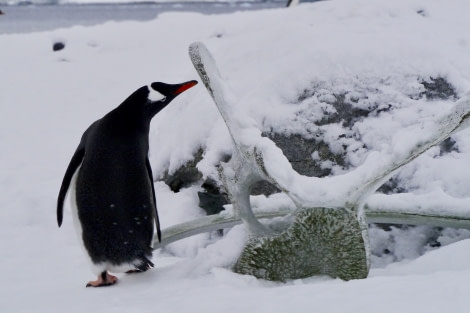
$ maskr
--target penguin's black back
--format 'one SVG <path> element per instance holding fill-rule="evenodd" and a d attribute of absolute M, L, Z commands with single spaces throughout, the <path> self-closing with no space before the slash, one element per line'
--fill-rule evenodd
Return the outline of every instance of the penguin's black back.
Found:
<path fill-rule="evenodd" d="M 82 229 L 82 237 L 85 247 L 94 263 L 109 262 L 116 265 L 138 261 L 137 266 L 147 267 L 151 263 L 148 259 L 151 255 L 151 244 L 154 230 L 153 225 L 156 213 L 152 178 L 149 174 L 148 151 L 148 127 L 122 118 L 120 113 L 113 111 L 95 123 L 87 131 L 84 136 L 85 154 L 76 181 L 76 199 L 79 219 Z"/>
<path fill-rule="evenodd" d="M 75 176 L 74 192 L 79 224 L 84 245 L 93 263 L 104 263 L 115 265 L 134 265 L 133 269 L 146 270 L 153 265 L 149 258 L 152 253 L 152 242 L 155 222 L 158 240 L 161 240 L 160 226 L 157 212 L 152 172 L 148 156 L 148 138 L 151 119 L 181 93 L 196 85 L 197 81 L 192 80 L 178 84 L 152 83 L 150 88 L 145 85 L 134 92 L 115 109 L 91 125 L 85 132 L 66 170 L 60 189 L 57 201 L 57 220 L 59 227 L 62 225 L 64 201 L 69 188 Z M 156 99 L 149 96 L 151 89 L 162 97 Z"/>

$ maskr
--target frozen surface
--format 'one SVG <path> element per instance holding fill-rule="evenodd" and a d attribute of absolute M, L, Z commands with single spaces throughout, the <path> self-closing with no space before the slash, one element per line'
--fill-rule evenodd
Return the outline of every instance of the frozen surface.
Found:
<path fill-rule="evenodd" d="M 467 312 L 470 242 L 461 234 L 449 233 L 441 242 L 450 245 L 416 254 L 405 252 L 420 235 L 406 245 L 395 244 L 403 261 L 392 263 L 373 260 L 369 279 L 345 282 L 321 277 L 276 284 L 232 273 L 229 269 L 242 250 L 246 234 L 242 226 L 233 227 L 220 241 L 214 234 L 199 235 L 173 244 L 155 255 L 156 269 L 143 275 L 121 276 L 119 284 L 111 288 L 89 290 L 83 287 L 92 277 L 73 230 L 70 211 L 66 210 L 62 229 L 56 228 L 55 201 L 64 171 L 82 133 L 88 125 L 116 106 L 134 90 L 153 81 L 180 82 L 198 77 L 186 55 L 190 42 L 203 41 L 213 53 L 227 81 L 242 98 L 237 108 L 262 130 L 280 126 L 287 133 L 314 126 L 303 124 L 299 114 L 308 103 L 297 103 L 298 95 L 313 85 L 328 86 L 321 96 L 326 100 L 335 90 L 358 90 L 360 100 L 365 87 L 380 88 L 372 100 L 394 104 L 395 109 L 359 123 L 353 128 L 367 144 L 367 149 L 351 147 L 352 164 L 359 167 L 373 151 L 401 151 L 436 121 L 453 108 L 453 102 L 417 100 L 410 96 L 421 92 L 417 79 L 439 76 L 447 79 L 462 97 L 470 88 L 469 2 L 463 0 L 441 1 L 333 0 L 291 8 L 210 16 L 197 13 L 167 13 L 147 22 L 113 22 L 91 27 L 80 26 L 44 32 L 0 35 L 0 174 L 0 233 L 1 249 L 0 268 L 2 297 L 0 312 L 130 312 L 238 312 L 242 311 L 265 312 Z M 229 135 L 206 90 L 202 86 L 186 92 L 154 119 L 151 135 L 151 160 L 156 178 L 192 159 L 192 153 L 202 146 L 207 150 L 198 167 L 206 176 L 215 175 L 215 161 L 232 149 Z M 470 196 L 470 138 L 468 129 L 453 136 L 459 150 L 441 156 L 438 148 L 432 149 L 399 172 L 399 177 L 407 181 L 414 195 L 434 194 L 437 203 L 451 203 L 453 208 L 465 210 Z M 188 188 L 175 195 L 163 183 L 156 183 L 156 191 L 163 228 L 203 215 L 197 207 L 197 188 Z M 333 143 L 341 133 L 336 127 L 323 127 Z M 52 42 L 64 40 L 66 49 L 52 53 Z M 390 206 L 406 199 L 391 198 Z M 334 174 L 348 171 L 336 167 Z M 373 231 L 370 236 L 380 236 L 381 232 Z"/>
<path fill-rule="evenodd" d="M 109 21 L 147 21 L 155 19 L 158 15 L 167 12 L 199 12 L 207 14 L 217 14 L 241 11 L 285 7 L 285 2 L 218 2 L 199 2 L 185 1 L 181 2 L 169 1 L 160 1 L 156 2 L 148 1 L 82 1 L 46 2 L 40 1 L 24 2 L 20 4 L 16 1 L 10 1 L 6 0 L 7 4 L 0 0 L 0 9 L 5 13 L 0 20 L 0 34 L 13 33 L 24 33 L 36 31 L 45 31 L 77 25 L 89 26 L 102 24 Z"/>

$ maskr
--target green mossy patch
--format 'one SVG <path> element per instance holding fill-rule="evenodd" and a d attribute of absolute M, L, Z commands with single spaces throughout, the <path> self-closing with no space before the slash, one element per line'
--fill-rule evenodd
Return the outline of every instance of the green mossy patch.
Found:
<path fill-rule="evenodd" d="M 300 279 L 318 275 L 327 275 L 331 277 L 346 280 L 366 278 L 368 274 L 367 255 L 360 225 L 355 214 L 345 209 L 316 208 L 299 211 L 292 225 L 286 230 L 281 233 L 271 237 L 259 237 L 250 239 L 233 268 L 235 272 L 273 281 L 285 281 L 291 279 Z"/>

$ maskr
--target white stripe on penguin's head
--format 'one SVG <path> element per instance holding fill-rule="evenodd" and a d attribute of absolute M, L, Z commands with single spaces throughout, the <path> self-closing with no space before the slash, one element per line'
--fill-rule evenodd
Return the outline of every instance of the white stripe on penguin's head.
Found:
<path fill-rule="evenodd" d="M 162 94 L 151 87 L 151 85 L 148 85 L 147 87 L 149 91 L 148 98 L 148 100 L 152 102 L 163 101 L 167 98 Z"/>

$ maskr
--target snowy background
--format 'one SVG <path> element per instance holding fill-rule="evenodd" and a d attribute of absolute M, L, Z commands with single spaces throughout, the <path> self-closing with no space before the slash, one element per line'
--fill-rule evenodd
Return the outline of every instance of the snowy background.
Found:
<path fill-rule="evenodd" d="M 449 111 L 454 101 L 428 100 L 417 96 L 424 90 L 419 81 L 442 76 L 453 86 L 458 98 L 470 90 L 470 39 L 469 2 L 464 0 L 441 1 L 437 0 L 335 0 L 278 9 L 217 15 L 194 13 L 164 13 L 149 22 L 111 22 L 91 27 L 80 26 L 43 32 L 0 35 L 0 170 L 1 312 L 82 312 L 89 310 L 108 312 L 307 312 L 467 312 L 470 244 L 468 231 L 447 229 L 436 238 L 442 246 L 436 249 L 422 242 L 430 230 L 422 225 L 405 234 L 396 229 L 387 232 L 373 226 L 369 234 L 376 251 L 393 248 L 393 254 L 373 258 L 369 279 L 345 282 L 322 277 L 279 283 L 272 283 L 230 272 L 247 235 L 242 225 L 229 230 L 222 239 L 205 234 L 184 240 L 155 253 L 156 269 L 142 275 L 120 275 L 119 284 L 111 288 L 85 289 L 86 282 L 93 278 L 78 243 L 67 207 L 62 228 L 57 228 L 55 213 L 56 198 L 65 169 L 85 128 L 112 109 L 137 88 L 154 81 L 175 83 L 198 78 L 186 54 L 189 43 L 203 41 L 212 52 L 227 82 L 242 99 L 237 109 L 252 117 L 261 130 L 281 129 L 286 133 L 315 131 L 315 127 L 302 119 L 302 112 L 319 104 L 323 110 L 331 110 L 327 100 L 335 92 L 351 92 L 361 105 L 391 103 L 394 109 L 357 123 L 345 137 L 336 127 L 322 127 L 322 133 L 334 143 L 338 136 L 346 140 L 350 168 L 360 165 L 371 151 L 406 146 L 407 139 L 419 134 L 419 128 Z M 212 176 L 219 158 L 232 150 L 228 133 L 213 103 L 201 84 L 183 94 L 153 120 L 151 135 L 151 161 L 156 178 L 188 161 L 201 146 L 206 152 L 198 167 L 205 177 Z M 433 195 L 441 202 L 450 198 L 470 205 L 470 133 L 468 129 L 453 137 L 457 149 L 442 156 L 437 146 L 401 170 L 398 177 L 415 196 Z M 163 182 L 156 183 L 157 200 L 163 228 L 204 215 L 198 207 L 197 185 L 174 194 Z M 318 91 L 313 98 L 299 103 L 299 95 L 313 86 Z M 332 174 L 338 175 L 351 170 L 332 164 Z M 55 41 L 65 42 L 65 49 L 53 53 L 52 46 Z M 357 136 L 367 143 L 367 149 L 355 147 Z"/>

